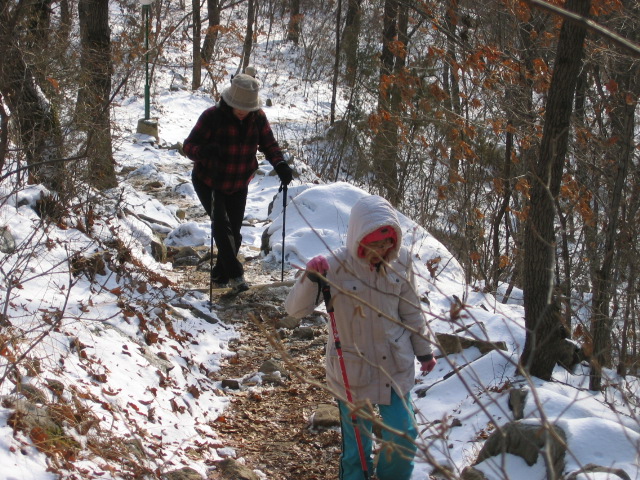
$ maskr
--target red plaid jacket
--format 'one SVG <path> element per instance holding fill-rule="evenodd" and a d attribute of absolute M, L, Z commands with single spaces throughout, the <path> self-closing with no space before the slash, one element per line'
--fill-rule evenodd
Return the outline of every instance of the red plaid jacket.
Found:
<path fill-rule="evenodd" d="M 226 193 L 232 193 L 247 187 L 258 167 L 256 154 L 259 149 L 274 167 L 284 160 L 282 153 L 263 110 L 252 112 L 241 122 L 233 113 L 232 109 L 222 100 L 218 104 L 204 111 L 200 116 L 196 124 L 184 142 L 183 149 L 188 158 L 194 161 L 194 174 L 208 186 Z M 206 157 L 202 152 L 203 147 L 210 144 L 217 145 L 217 154 Z"/>

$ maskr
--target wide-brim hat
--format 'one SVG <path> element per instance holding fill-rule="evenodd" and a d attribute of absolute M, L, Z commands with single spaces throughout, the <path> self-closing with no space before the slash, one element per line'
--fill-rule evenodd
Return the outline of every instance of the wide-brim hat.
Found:
<path fill-rule="evenodd" d="M 227 104 L 233 108 L 246 111 L 255 111 L 260 109 L 262 105 L 262 100 L 259 95 L 260 84 L 256 79 L 249 75 L 245 74 L 239 74 L 234 77 L 230 86 L 222 92 L 222 97 Z"/>

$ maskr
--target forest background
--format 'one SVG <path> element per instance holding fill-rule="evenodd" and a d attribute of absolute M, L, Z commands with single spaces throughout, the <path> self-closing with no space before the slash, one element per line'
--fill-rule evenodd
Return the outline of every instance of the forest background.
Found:
<path fill-rule="evenodd" d="M 268 45 L 282 29 L 298 53 L 293 60 L 292 87 L 305 90 L 320 81 L 330 86 L 330 115 L 318 117 L 298 139 L 288 138 L 285 147 L 293 157 L 310 165 L 323 181 L 343 180 L 389 199 L 399 210 L 435 235 L 463 264 L 467 283 L 507 301 L 514 287 L 523 289 L 527 338 L 521 361 L 523 371 L 547 380 L 571 337 L 591 364 L 591 390 L 603 388 L 602 367 L 615 367 L 620 375 L 637 373 L 638 362 L 638 217 L 639 199 L 637 126 L 639 5 L 636 1 L 574 0 L 547 3 L 540 1 L 435 2 L 389 1 L 287 2 L 155 2 L 142 6 L 133 2 L 65 1 L 0 2 L 0 127 L 0 158 L 4 182 L 17 189 L 28 183 L 39 183 L 54 193 L 39 207 L 53 223 L 72 211 L 88 225 L 101 192 L 117 185 L 113 151 L 118 148 L 119 133 L 110 113 L 114 101 L 148 88 L 152 97 L 155 72 L 171 70 L 177 80 L 188 78 L 191 88 L 217 96 L 230 77 L 251 63 L 254 43 L 258 37 Z M 109 23 L 115 10 L 121 21 Z"/>
<path fill-rule="evenodd" d="M 15 153 L 25 164 L 7 174 L 42 183 L 58 193 L 58 208 L 66 208 L 84 183 L 99 190 L 115 186 L 114 141 L 109 107 L 115 98 L 143 85 L 147 97 L 156 69 L 166 67 L 191 72 L 191 87 L 216 93 L 232 73 L 224 66 L 234 59 L 239 72 L 250 63 L 253 42 L 259 33 L 268 46 L 275 28 L 287 28 L 287 40 L 300 48 L 291 75 L 301 81 L 299 89 L 318 81 L 332 85 L 330 118 L 318 118 L 310 135 L 327 135 L 319 149 L 305 150 L 303 141 L 288 140 L 292 153 L 310 162 L 323 180 L 343 179 L 389 199 L 401 211 L 432 232 L 463 262 L 468 280 L 507 297 L 515 284 L 524 289 L 528 336 L 522 364 L 539 378 L 549 378 L 566 336 L 577 337 L 593 360 L 592 389 L 601 387 L 599 368 L 615 363 L 621 374 L 636 367 L 637 353 L 636 218 L 638 214 L 636 118 L 638 79 L 638 2 L 568 0 L 559 13 L 545 2 L 362 2 L 223 2 L 210 0 L 201 6 L 199 2 L 157 2 L 143 6 L 122 2 L 123 21 L 109 26 L 109 2 L 79 2 L 75 11 L 71 2 L 3 2 L 1 39 L 3 64 L 0 157 L 3 166 Z M 574 313 L 586 301 L 593 311 L 588 324 L 577 324 Z M 11 151 L 9 116 L 18 152 Z"/>

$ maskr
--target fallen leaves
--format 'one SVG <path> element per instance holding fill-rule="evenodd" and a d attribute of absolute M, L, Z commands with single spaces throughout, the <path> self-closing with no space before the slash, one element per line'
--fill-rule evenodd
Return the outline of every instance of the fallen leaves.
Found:
<path fill-rule="evenodd" d="M 230 405 L 221 416 L 210 424 L 220 435 L 221 442 L 237 450 L 238 454 L 246 460 L 246 464 L 265 473 L 270 480 L 320 480 L 337 478 L 340 449 L 340 433 L 336 430 L 313 432 L 309 427 L 308 418 L 319 403 L 332 403 L 332 399 L 324 390 L 292 376 L 283 386 L 258 385 L 240 390 L 229 390 L 225 393 L 231 397 Z M 265 360 L 274 356 L 274 350 L 262 331 L 250 321 L 238 322 L 239 313 L 236 309 L 233 314 L 235 326 L 240 332 L 243 343 L 236 346 L 239 352 L 228 358 L 217 376 L 224 379 L 242 378 L 257 371 Z M 302 341 L 284 337 L 283 348 L 291 355 L 297 366 L 305 371 L 307 376 L 320 379 L 324 377 L 324 369 L 317 367 L 324 364 L 324 340 Z M 245 319 L 252 312 L 246 311 Z M 260 301 L 249 303 L 254 305 Z"/>

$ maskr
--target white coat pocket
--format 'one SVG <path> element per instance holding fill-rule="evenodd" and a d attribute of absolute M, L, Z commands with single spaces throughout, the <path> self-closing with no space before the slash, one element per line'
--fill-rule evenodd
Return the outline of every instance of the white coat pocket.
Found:
<path fill-rule="evenodd" d="M 403 371 L 413 367 L 415 355 L 411 341 L 411 335 L 409 331 L 403 328 L 403 332 L 396 338 L 391 341 L 391 353 L 397 368 L 397 371 Z"/>
<path fill-rule="evenodd" d="M 387 276 L 389 287 L 389 293 L 395 295 L 399 295 L 401 291 L 403 282 L 407 280 L 394 273 L 392 273 Z"/>
<path fill-rule="evenodd" d="M 365 286 L 363 282 L 354 278 L 353 280 L 346 280 L 342 282 L 342 287 L 345 293 L 359 297 L 364 290 Z"/>
<path fill-rule="evenodd" d="M 367 386 L 371 380 L 371 365 L 361 356 L 355 352 L 343 351 L 342 353 L 350 386 L 355 387 Z M 341 367 L 339 361 L 339 357 L 337 355 L 331 355 L 329 359 L 330 363 L 330 367 L 333 372 L 337 372 L 335 376 L 341 375 Z"/>

